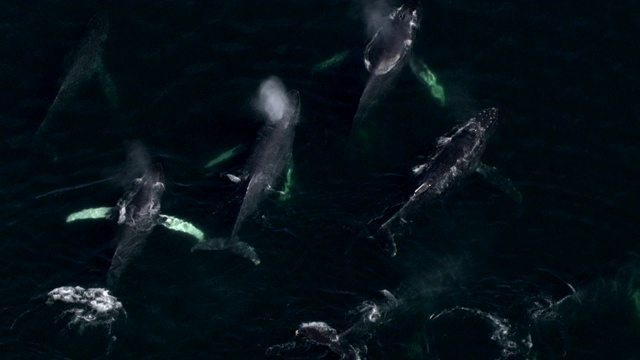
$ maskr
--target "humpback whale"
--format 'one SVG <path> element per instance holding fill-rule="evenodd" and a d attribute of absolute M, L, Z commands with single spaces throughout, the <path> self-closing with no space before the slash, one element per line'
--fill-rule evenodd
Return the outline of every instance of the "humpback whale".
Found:
<path fill-rule="evenodd" d="M 125 193 L 118 201 L 115 207 L 105 207 L 86 209 L 72 214 L 67 217 L 67 223 L 83 219 L 99 219 L 103 218 L 117 221 L 119 228 L 115 241 L 116 249 L 107 276 L 107 284 L 114 285 L 120 277 L 124 269 L 132 258 L 139 254 L 143 247 L 146 239 L 158 223 L 170 229 L 186 233 L 194 237 L 199 241 L 204 241 L 204 233 L 191 224 L 172 216 L 160 214 L 161 205 L 160 200 L 165 188 L 163 174 L 160 164 L 149 166 L 142 176 L 133 180 Z"/>
<path fill-rule="evenodd" d="M 381 303 L 377 303 L 370 301 L 366 301 L 358 307 L 361 317 L 359 321 L 347 330 L 340 334 L 333 328 L 324 322 L 312 322 L 302 323 L 295 333 L 296 336 L 302 336 L 312 343 L 319 345 L 326 346 L 333 352 L 340 356 L 341 359 L 358 360 L 364 358 L 360 355 L 367 352 L 364 343 L 371 335 L 372 327 L 377 325 L 381 322 L 387 314 L 398 306 L 398 301 L 392 293 L 386 290 L 382 290 L 381 293 L 384 299 Z"/>
<path fill-rule="evenodd" d="M 118 99 L 115 86 L 109 74 L 105 69 L 103 62 L 104 43 L 107 39 L 109 23 L 105 12 L 97 15 L 90 21 L 89 26 L 90 30 L 79 46 L 74 57 L 74 61 L 66 74 L 58 92 L 54 100 L 50 106 L 45 117 L 36 133 L 36 138 L 41 138 L 48 130 L 51 124 L 51 121 L 78 92 L 83 85 L 96 75 L 112 108 L 118 108 Z"/>
<path fill-rule="evenodd" d="M 254 249 L 246 243 L 239 241 L 238 234 L 244 223 L 258 208 L 259 204 L 263 201 L 269 192 L 276 192 L 275 187 L 283 175 L 291 159 L 295 128 L 298 122 L 300 109 L 299 93 L 295 91 L 288 92 L 280 80 L 272 76 L 261 84 L 256 101 L 256 106 L 265 116 L 267 120 L 260 133 L 260 139 L 250 157 L 243 173 L 235 178 L 242 180 L 249 179 L 245 195 L 235 222 L 230 238 L 216 238 L 194 246 L 193 250 L 212 250 L 229 249 L 249 259 L 258 265 L 260 261 Z"/>
<path fill-rule="evenodd" d="M 404 64 L 405 58 L 409 52 L 416 34 L 416 31 L 419 27 L 421 16 L 421 6 L 419 0 L 408 0 L 402 5 L 391 12 L 387 19 L 374 35 L 365 48 L 364 59 L 365 66 L 369 72 L 375 75 L 383 75 Z"/>
<path fill-rule="evenodd" d="M 359 102 L 354 119 L 350 137 L 357 136 L 361 138 L 366 138 L 360 123 L 366 116 L 377 100 L 383 97 L 406 62 L 421 21 L 421 3 L 417 0 L 407 0 L 404 4 L 392 11 L 379 28 L 365 48 L 364 57 L 364 63 L 367 70 L 371 73 Z"/>
<path fill-rule="evenodd" d="M 439 198 L 450 188 L 464 178 L 476 171 L 482 174 L 492 174 L 488 167 L 480 162 L 480 158 L 485 149 L 487 140 L 494 131 L 498 117 L 498 108 L 488 108 L 478 113 L 467 121 L 454 129 L 449 134 L 439 138 L 436 152 L 426 163 L 414 168 L 414 174 L 421 176 L 420 183 L 406 203 L 384 223 L 380 227 L 373 237 L 381 246 L 393 256 L 397 253 L 392 228 L 403 223 L 407 222 L 407 218 L 417 213 L 426 205 Z M 510 190 L 520 195 L 506 178 L 497 179 L 497 175 L 492 177 L 485 177 L 490 181 L 497 182 L 497 187 L 506 187 L 506 191 Z"/>

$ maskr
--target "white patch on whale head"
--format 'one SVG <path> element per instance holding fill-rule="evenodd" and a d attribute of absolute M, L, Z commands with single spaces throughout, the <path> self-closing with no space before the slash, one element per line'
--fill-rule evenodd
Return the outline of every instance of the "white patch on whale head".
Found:
<path fill-rule="evenodd" d="M 266 116 L 268 122 L 274 124 L 282 120 L 291 108 L 291 103 L 286 89 L 281 81 L 276 77 L 270 77 L 261 83 L 255 103 L 256 109 Z"/>

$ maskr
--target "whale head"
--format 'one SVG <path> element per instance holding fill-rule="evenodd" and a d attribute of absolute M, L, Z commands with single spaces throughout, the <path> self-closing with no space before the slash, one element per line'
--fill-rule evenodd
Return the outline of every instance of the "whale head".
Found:
<path fill-rule="evenodd" d="M 407 54 L 410 50 L 421 20 L 421 6 L 419 1 L 415 0 L 411 0 L 392 11 L 386 20 L 380 27 L 366 46 L 364 59 L 365 65 L 368 71 L 375 75 L 384 75 L 397 68 L 400 68 L 404 62 Z"/>
<path fill-rule="evenodd" d="M 479 131 L 483 132 L 485 138 L 490 136 L 494 131 L 498 121 L 499 116 L 499 112 L 497 108 L 492 107 L 483 110 L 476 114 L 472 120 Z"/>
<path fill-rule="evenodd" d="M 164 178 L 161 166 L 158 164 L 154 164 L 147 169 L 141 178 L 138 178 L 133 181 L 130 188 L 118 202 L 118 224 L 124 224 L 142 232 L 149 231 L 155 226 L 157 218 L 160 212 L 160 200 L 165 188 L 164 183 Z"/>

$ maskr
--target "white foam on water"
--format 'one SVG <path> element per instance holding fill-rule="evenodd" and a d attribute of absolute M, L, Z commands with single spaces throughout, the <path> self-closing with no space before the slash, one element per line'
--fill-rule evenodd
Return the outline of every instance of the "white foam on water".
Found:
<path fill-rule="evenodd" d="M 508 319 L 502 318 L 490 313 L 476 309 L 464 307 L 455 307 L 455 308 L 442 311 L 436 315 L 431 315 L 430 320 L 435 320 L 442 316 L 448 315 L 458 311 L 466 312 L 484 320 L 492 327 L 493 331 L 489 338 L 499 344 L 501 348 L 501 359 L 505 359 L 519 354 L 521 350 L 511 325 L 510 324 Z M 529 333 L 526 338 L 521 340 L 520 343 L 529 351 L 532 346 L 532 341 Z"/>
<path fill-rule="evenodd" d="M 51 305 L 58 302 L 74 305 L 69 309 L 63 311 L 61 318 L 67 315 L 72 315 L 68 326 L 77 325 L 81 327 L 88 325 L 105 325 L 109 326 L 121 315 L 127 315 L 121 303 L 116 297 L 112 296 L 107 289 L 99 288 L 91 288 L 85 289 L 79 286 L 72 287 L 68 286 L 54 289 L 48 293 L 47 305 Z"/>
<path fill-rule="evenodd" d="M 305 332 L 305 330 L 311 329 L 320 336 L 325 337 L 329 341 L 334 342 L 338 341 L 339 337 L 336 330 L 324 322 L 308 322 L 301 324 L 299 329 L 296 331 L 296 335 L 300 335 L 300 334 Z M 309 337 L 308 335 L 308 339 L 314 342 L 319 342 L 314 336 Z"/>

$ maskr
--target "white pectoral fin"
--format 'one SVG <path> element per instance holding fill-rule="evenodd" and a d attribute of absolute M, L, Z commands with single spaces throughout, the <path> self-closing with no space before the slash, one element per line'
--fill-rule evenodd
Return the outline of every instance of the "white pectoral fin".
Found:
<path fill-rule="evenodd" d="M 67 223 L 78 220 L 89 219 L 107 219 L 110 215 L 113 209 L 112 207 L 102 207 L 98 208 L 92 208 L 73 213 L 68 216 L 66 220 Z"/>
<path fill-rule="evenodd" d="M 204 233 L 199 229 L 190 223 L 175 217 L 161 214 L 159 217 L 159 224 L 169 229 L 176 231 L 182 232 L 190 235 L 196 238 L 200 242 L 204 242 Z"/>
<path fill-rule="evenodd" d="M 239 176 L 238 176 L 231 174 L 225 174 L 225 175 L 231 182 L 235 183 L 239 183 L 243 181 L 243 179 Z"/>
<path fill-rule="evenodd" d="M 493 185 L 503 191 L 512 198 L 515 202 L 522 203 L 522 195 L 509 179 L 500 174 L 498 170 L 495 167 L 489 166 L 481 162 L 477 166 L 476 171 L 484 177 L 488 181 Z"/>

